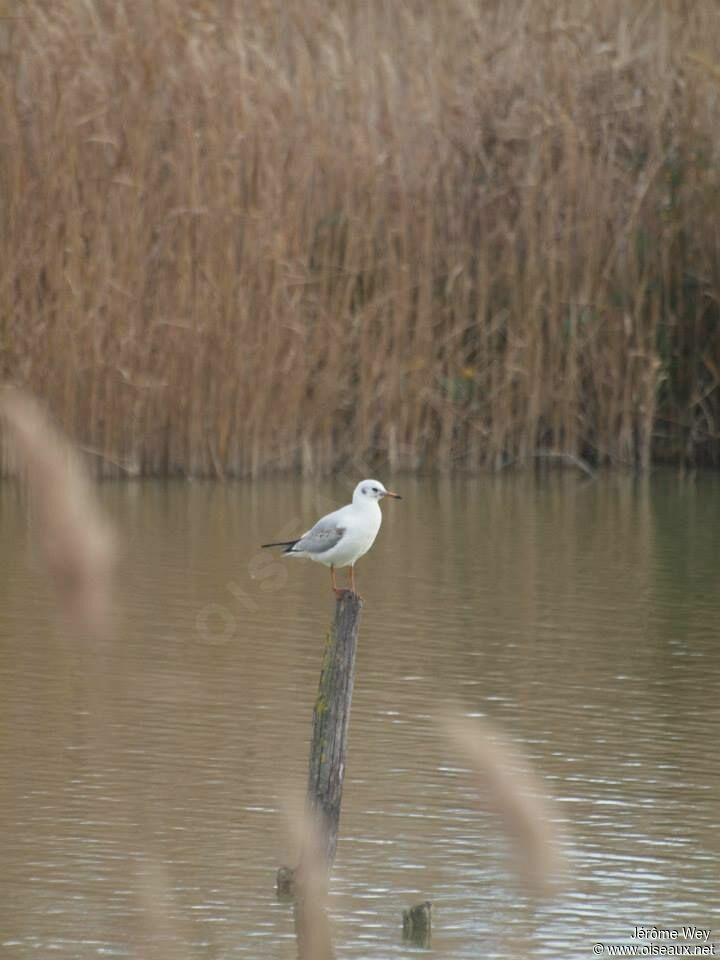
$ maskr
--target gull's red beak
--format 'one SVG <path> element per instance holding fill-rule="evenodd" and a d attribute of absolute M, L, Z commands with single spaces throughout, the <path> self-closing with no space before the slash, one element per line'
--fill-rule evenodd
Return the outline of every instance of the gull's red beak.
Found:
<path fill-rule="evenodd" d="M 402 499 L 401 495 L 389 490 L 385 490 L 384 496 L 387 496 L 396 499 Z"/>

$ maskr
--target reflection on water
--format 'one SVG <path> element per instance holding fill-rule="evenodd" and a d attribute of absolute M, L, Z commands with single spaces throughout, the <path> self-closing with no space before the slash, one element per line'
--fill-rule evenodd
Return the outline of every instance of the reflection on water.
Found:
<path fill-rule="evenodd" d="M 647 483 L 617 476 L 586 484 L 567 476 L 439 481 L 392 478 L 406 499 L 384 505 L 385 523 L 373 551 L 358 566 L 359 588 L 365 597 L 339 850 L 331 901 L 338 947 L 346 958 L 381 958 L 409 953 L 400 940 L 401 908 L 424 898 L 434 901 L 434 957 L 589 957 L 594 941 L 628 941 L 636 923 L 719 925 L 720 765 L 717 748 L 720 713 L 720 550 L 720 483 L 710 476 L 685 484 L 663 475 Z M 120 610 L 113 640 L 91 646 L 62 626 L 28 544 L 24 504 L 11 484 L 0 489 L 3 567 L 0 619 L 0 814 L 3 821 L 0 881 L 0 939 L 2 957 L 141 957 L 164 940 L 176 938 L 175 957 L 294 957 L 291 909 L 274 901 L 274 868 L 286 858 L 281 809 L 287 794 L 304 785 L 311 710 L 332 599 L 324 567 L 267 556 L 258 543 L 303 529 L 324 509 L 347 498 L 353 484 L 313 486 L 278 482 L 254 485 L 135 484 L 102 488 L 102 501 L 126 537 Z M 500 724 L 536 765 L 565 832 L 574 874 L 564 894 L 545 904 L 529 899 L 510 872 L 498 821 L 475 804 L 471 778 L 436 729 L 432 709 L 450 696 Z"/>

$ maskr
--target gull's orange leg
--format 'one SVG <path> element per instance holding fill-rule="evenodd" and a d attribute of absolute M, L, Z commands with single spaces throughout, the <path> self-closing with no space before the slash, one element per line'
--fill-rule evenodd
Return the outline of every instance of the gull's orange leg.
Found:
<path fill-rule="evenodd" d="M 347 592 L 345 588 L 338 588 L 336 581 L 334 565 L 330 564 L 331 576 L 331 580 L 332 588 L 337 598 L 339 598 Z"/>
<path fill-rule="evenodd" d="M 354 575 L 354 564 L 350 566 L 351 576 L 351 591 L 356 592 L 355 580 Z"/>

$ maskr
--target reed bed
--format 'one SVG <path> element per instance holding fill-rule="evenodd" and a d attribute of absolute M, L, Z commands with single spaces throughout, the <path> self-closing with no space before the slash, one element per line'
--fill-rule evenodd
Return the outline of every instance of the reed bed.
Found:
<path fill-rule="evenodd" d="M 3 200 L 0 251 L 2 375 L 41 396 L 103 474 L 243 476 L 282 471 L 318 474 L 356 466 L 411 470 L 492 469 L 537 464 L 539 455 L 645 468 L 656 461 L 719 463 L 720 373 L 720 70 L 720 9 L 714 0 L 442 0 L 325 0 L 27 0 L 22 4 L 0 0 L 0 189 Z"/>

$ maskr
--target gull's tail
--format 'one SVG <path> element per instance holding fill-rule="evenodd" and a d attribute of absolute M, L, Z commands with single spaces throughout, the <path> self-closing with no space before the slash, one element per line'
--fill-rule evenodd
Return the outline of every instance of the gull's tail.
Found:
<path fill-rule="evenodd" d="M 290 552 L 295 545 L 299 542 L 299 538 L 294 540 L 269 543 L 261 545 L 261 548 L 278 547 L 283 547 L 287 548 L 282 552 Z"/>

